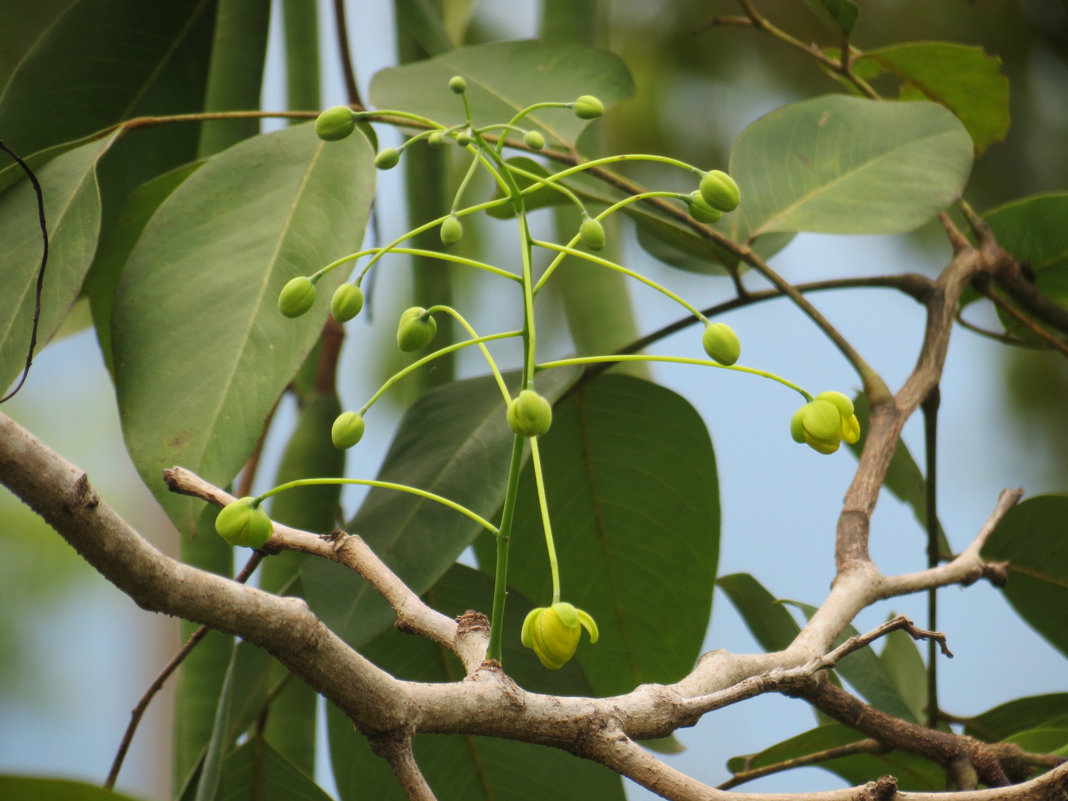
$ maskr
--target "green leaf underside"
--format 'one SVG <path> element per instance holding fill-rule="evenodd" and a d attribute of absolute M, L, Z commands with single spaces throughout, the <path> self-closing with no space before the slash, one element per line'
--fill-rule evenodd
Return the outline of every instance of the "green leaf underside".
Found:
<path fill-rule="evenodd" d="M 450 498 L 490 520 L 503 502 L 513 437 L 505 418 L 505 403 L 494 381 L 489 377 L 453 382 L 424 394 L 404 415 L 377 479 L 410 485 Z M 422 592 L 434 583 L 483 529 L 469 518 L 445 506 L 398 490 L 372 489 L 346 530 L 361 535 L 382 559 L 416 592 Z M 323 560 L 309 560 L 300 569 L 308 602 L 329 627 L 356 648 L 393 622 L 395 615 L 379 595 L 349 570 Z M 575 379 L 576 371 L 555 369 L 537 380 L 537 390 L 551 402 L 560 396 Z M 516 375 L 508 377 L 514 392 L 518 382 Z"/>
<path fill-rule="evenodd" d="M 44 198 L 46 224 L 49 234 L 49 256 L 45 271 L 37 344 L 38 350 L 50 340 L 76 299 L 96 249 L 100 226 L 100 199 L 96 173 L 97 164 L 116 138 L 112 135 L 72 150 L 45 165 L 37 175 Z M 22 370 L 29 348 L 35 304 L 36 285 L 43 252 L 43 237 L 40 229 L 37 197 L 29 181 L 24 178 L 0 195 L 0 278 L 0 396 Z"/>
<path fill-rule="evenodd" d="M 135 797 L 105 789 L 99 786 L 72 780 L 38 777 L 7 775 L 0 775 L 0 797 L 8 801 L 135 801 Z"/>
<path fill-rule="evenodd" d="M 1003 591 L 1006 598 L 1020 616 L 1036 631 L 1063 654 L 1068 655 L 1068 616 L 1062 613 L 1068 606 L 1068 539 L 1065 535 L 1065 522 L 1068 518 L 1068 495 L 1046 495 L 1027 499 L 1008 512 L 985 544 L 981 553 L 985 561 L 1009 561 L 1009 580 Z"/>
<path fill-rule="evenodd" d="M 624 799 L 621 778 L 603 767 L 551 748 L 478 736 L 420 735 L 414 739 L 415 755 L 421 770 L 439 799 L 537 801 L 544 799 Z M 328 710 L 328 728 L 334 774 L 342 801 L 371 798 L 389 801 L 405 798 L 386 762 L 371 752 L 364 738 L 354 732 L 351 722 L 332 705 Z M 387 629 L 361 651 L 380 667 L 401 678 L 424 682 L 456 682 L 464 677 L 462 666 L 451 654 L 426 639 Z M 511 593 L 506 611 L 503 659 L 508 674 L 524 687 L 537 692 L 565 695 L 589 695 L 592 690 L 575 660 L 558 671 L 545 671 L 531 650 L 522 647 L 518 634 L 531 602 L 517 593 Z M 458 564 L 454 566 L 424 595 L 429 604 L 446 615 L 457 616 L 470 609 L 488 612 L 492 604 L 493 578 Z"/>
<path fill-rule="evenodd" d="M 318 300 L 310 312 L 297 320 L 285 319 L 277 309 L 278 292 L 291 277 L 309 273 L 359 247 L 375 184 L 370 150 L 362 137 L 322 144 L 306 124 L 244 141 L 210 159 L 167 198 L 150 221 L 132 253 L 119 286 L 113 312 L 113 340 L 117 393 L 127 446 L 138 470 L 181 530 L 188 531 L 200 502 L 176 498 L 161 484 L 160 469 L 180 463 L 217 484 L 229 483 L 252 451 L 269 412 L 315 342 L 327 316 L 331 292 L 346 276 L 337 270 L 318 283 Z"/>
<path fill-rule="evenodd" d="M 972 164 L 972 142 L 965 129 L 952 113 L 933 102 L 885 103 L 840 95 L 828 95 L 788 105 L 754 122 L 739 137 L 732 152 L 729 171 L 741 188 L 742 201 L 737 211 L 727 216 L 731 238 L 740 243 L 770 232 L 806 231 L 836 234 L 886 234 L 910 231 L 925 223 L 960 195 Z"/>
<path fill-rule="evenodd" d="M 1043 728 L 1055 725 L 1063 726 L 1068 724 L 1068 693 L 1060 693 L 1016 699 L 1000 705 L 965 721 L 965 734 L 990 742 L 997 742 L 1019 732 L 1035 728 Z"/>
<path fill-rule="evenodd" d="M 800 627 L 789 611 L 750 574 L 740 573 L 718 577 L 716 583 L 727 595 L 732 604 L 742 616 L 744 621 L 758 643 L 768 652 L 783 650 L 789 646 L 800 631 Z"/>
<path fill-rule="evenodd" d="M 705 424 L 688 402 L 668 389 L 628 376 L 604 375 L 572 392 L 554 408 L 553 428 L 539 442 L 553 531 L 561 571 L 562 599 L 592 614 L 600 629 L 600 640 L 591 646 L 584 636 L 576 655 L 596 694 L 607 695 L 626 692 L 643 682 L 675 682 L 694 666 L 707 627 L 718 558 L 719 502 L 714 452 Z M 548 560 L 530 464 L 521 479 L 510 553 L 510 585 L 541 606 L 551 602 Z"/>
<path fill-rule="evenodd" d="M 903 441 L 899 439 L 886 474 L 884 488 L 911 508 L 922 529 L 926 531 L 926 481 L 921 470 Z M 853 399 L 855 411 L 860 423 L 861 436 L 857 443 L 846 444 L 858 459 L 865 445 L 870 426 L 870 411 L 866 396 L 862 393 L 858 393 Z M 940 557 L 949 559 L 952 555 L 952 551 L 940 522 L 938 522 L 937 544 Z"/>
<path fill-rule="evenodd" d="M 879 658 L 892 678 L 897 691 L 912 713 L 914 720 L 924 721 L 927 702 L 927 669 L 915 640 L 903 630 L 891 631 L 884 639 L 885 644 Z"/>
<path fill-rule="evenodd" d="M 464 123 L 463 103 L 447 87 L 448 80 L 455 75 L 465 77 L 473 122 L 476 126 L 508 122 L 518 111 L 536 102 L 570 102 L 585 94 L 595 95 L 608 107 L 632 95 L 635 89 L 629 73 L 619 57 L 607 52 L 571 44 L 555 44 L 533 40 L 484 44 L 455 49 L 429 60 L 379 71 L 371 80 L 370 97 L 376 108 L 399 109 L 420 114 L 445 125 Z M 525 127 L 535 127 L 561 144 L 572 147 L 589 121 L 578 118 L 566 107 L 536 110 L 520 123 Z"/>
<path fill-rule="evenodd" d="M 253 798 L 271 801 L 330 801 L 330 796 L 317 786 L 313 780 L 290 762 L 262 738 L 254 737 L 233 751 L 223 763 L 218 791 L 214 801 L 246 801 Z"/>
<path fill-rule="evenodd" d="M 834 33 L 850 35 L 859 15 L 859 7 L 850 0 L 804 0 L 805 4 L 824 26 Z"/>
<path fill-rule="evenodd" d="M 959 118 L 973 139 L 975 151 L 979 155 L 991 144 L 1005 139 L 1010 123 L 1008 78 L 1001 73 L 1001 58 L 988 54 L 980 47 L 943 42 L 920 42 L 904 44 L 868 51 L 854 61 L 854 69 L 859 76 L 869 81 L 881 74 L 890 74 L 901 80 L 900 95 L 902 100 L 927 99 L 945 106 Z"/>
<path fill-rule="evenodd" d="M 892 775 L 896 777 L 902 790 L 923 791 L 936 791 L 945 789 L 945 773 L 938 764 L 918 756 L 899 751 L 892 751 L 885 754 L 864 753 L 822 761 L 815 765 L 841 777 L 852 785 L 860 785 L 884 775 Z M 734 757 L 728 761 L 728 768 L 735 772 L 772 765 L 854 743 L 864 739 L 863 735 L 842 724 L 832 723 L 815 728 L 777 744 L 754 755 Z"/>

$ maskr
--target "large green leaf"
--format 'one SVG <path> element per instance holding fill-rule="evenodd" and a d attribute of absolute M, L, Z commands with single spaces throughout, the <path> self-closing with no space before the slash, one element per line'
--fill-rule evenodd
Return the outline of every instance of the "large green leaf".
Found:
<path fill-rule="evenodd" d="M 722 576 L 715 582 L 726 594 L 739 613 L 757 642 L 768 652 L 783 650 L 790 645 L 801 629 L 789 611 L 750 574 L 739 573 Z"/>
<path fill-rule="evenodd" d="M 100 224 L 100 199 L 96 173 L 98 162 L 114 141 L 113 134 L 75 149 L 46 164 L 37 176 L 44 199 L 44 210 L 49 241 L 49 255 L 45 270 L 38 335 L 38 349 L 46 344 L 58 328 L 77 297 L 96 250 Z M 43 249 L 37 198 L 29 180 L 24 178 L 0 195 L 0 241 L 4 242 L 0 256 L 0 395 L 23 369 L 29 348 L 34 315 L 36 290 Z"/>
<path fill-rule="evenodd" d="M 45 27 L 37 30 L 37 37 L 24 52 L 0 92 L 0 128 L 8 145 L 25 155 L 90 133 L 130 116 L 182 52 L 182 45 L 214 7 L 210 0 L 167 0 L 147 4 L 141 0 L 79 0 L 70 4 Z"/>
<path fill-rule="evenodd" d="M 517 111 L 537 102 L 569 102 L 584 94 L 596 95 L 607 107 L 630 96 L 635 90 L 629 72 L 618 57 L 608 52 L 580 46 L 532 40 L 493 43 L 455 49 L 434 58 L 378 72 L 371 81 L 370 96 L 375 106 L 419 113 L 447 126 L 464 122 L 464 104 L 447 89 L 450 76 L 459 75 L 465 77 L 473 123 L 478 126 L 509 121 Z M 589 121 L 577 118 L 569 109 L 552 108 L 537 110 L 523 120 L 523 126 L 537 127 L 563 145 L 572 147 Z"/>
<path fill-rule="evenodd" d="M 437 493 L 463 505 L 488 519 L 494 515 L 503 501 L 513 438 L 505 419 L 505 402 L 491 377 L 453 382 L 424 394 L 404 415 L 377 479 L 409 485 Z M 416 592 L 423 592 L 439 578 L 483 529 L 477 523 L 445 506 L 401 491 L 373 488 L 347 529 L 362 536 L 388 565 Z M 357 648 L 395 619 L 391 610 L 374 590 L 346 569 L 323 560 L 310 560 L 300 570 L 308 602 L 329 627 Z M 575 371 L 554 371 L 538 381 L 539 392 L 552 401 L 559 397 L 575 379 Z"/>
<path fill-rule="evenodd" d="M 576 654 L 595 692 L 601 695 L 624 693 L 644 682 L 676 682 L 694 666 L 708 624 L 719 551 L 719 496 L 714 454 L 705 424 L 687 401 L 666 388 L 628 376 L 608 374 L 578 388 L 555 406 L 552 430 L 539 440 L 552 527 L 561 572 L 562 598 L 591 613 L 600 628 L 600 641 L 593 646 L 584 641 Z M 522 476 L 510 549 L 510 585 L 542 606 L 551 602 L 551 588 L 545 542 L 530 463 Z"/>
<path fill-rule="evenodd" d="M 859 76 L 871 80 L 882 74 L 891 74 L 901 81 L 900 96 L 903 100 L 927 99 L 945 106 L 959 118 L 972 137 L 976 154 L 982 153 L 992 143 L 1003 140 L 1009 128 L 1009 81 L 1001 72 L 1001 59 L 977 47 L 945 42 L 919 42 L 901 44 L 865 52 L 854 61 L 854 69 Z"/>
<path fill-rule="evenodd" d="M 730 237 L 739 243 L 767 233 L 805 231 L 846 234 L 885 234 L 909 231 L 925 223 L 960 195 L 972 164 L 972 141 L 958 119 L 942 106 L 928 102 L 886 103 L 840 95 L 828 95 L 788 105 L 754 122 L 739 137 L 732 152 L 729 171 L 740 186 L 742 201 L 737 211 L 723 218 L 729 222 Z"/>
<path fill-rule="evenodd" d="M 190 530 L 198 504 L 169 494 L 160 480 L 160 469 L 179 463 L 220 485 L 231 481 L 259 439 L 266 416 L 313 345 L 328 313 L 329 293 L 345 276 L 337 270 L 319 283 L 319 299 L 308 315 L 289 321 L 277 311 L 277 295 L 289 278 L 311 272 L 360 246 L 375 183 L 370 150 L 362 136 L 335 143 L 321 143 L 306 124 L 250 139 L 213 157 L 166 199 L 146 227 L 129 260 L 115 298 L 112 331 L 117 392 L 127 446 L 137 468 L 181 530 Z"/>
<path fill-rule="evenodd" d="M 804 0 L 805 4 L 814 15 L 833 33 L 850 35 L 859 16 L 859 7 L 851 0 Z"/>
<path fill-rule="evenodd" d="M 927 510 L 926 481 L 922 472 L 902 439 L 898 439 L 886 476 L 884 484 L 885 489 L 910 507 L 921 527 L 927 528 Z M 860 424 L 861 436 L 857 442 L 847 445 L 855 456 L 859 457 L 863 450 L 870 427 L 870 410 L 866 395 L 860 391 L 853 399 L 856 415 Z M 940 522 L 938 522 L 936 537 L 938 551 L 940 558 L 947 559 L 952 557 L 952 551 Z"/>
<path fill-rule="evenodd" d="M 928 680 L 927 669 L 914 639 L 903 630 L 894 630 L 885 637 L 885 644 L 879 657 L 893 681 L 899 695 L 907 705 L 916 721 L 924 721 L 927 702 L 927 694 Z"/>
<path fill-rule="evenodd" d="M 816 765 L 841 777 L 853 785 L 859 785 L 885 775 L 895 775 L 902 790 L 927 791 L 942 790 L 945 786 L 945 775 L 938 764 L 918 756 L 899 751 L 892 751 L 885 754 L 863 753 L 819 761 Z M 854 743 L 864 739 L 863 735 L 841 724 L 831 723 L 815 728 L 770 747 L 756 754 L 734 757 L 728 761 L 728 768 L 735 772 L 777 765 L 790 760 L 809 756 Z"/>
<path fill-rule="evenodd" d="M 1027 499 L 1009 511 L 987 541 L 981 552 L 984 559 L 991 561 L 1009 560 L 1009 580 L 1003 591 L 1008 601 L 1024 620 L 1063 654 L 1068 655 L 1068 615 L 1062 614 L 1068 607 L 1068 537 L 1065 530 L 1068 517 L 1068 495 L 1047 495 Z"/>
<path fill-rule="evenodd" d="M 236 749 L 225 760 L 217 793 L 215 797 L 217 801 L 321 801 L 332 800 L 307 774 L 296 767 L 262 738 L 254 737 Z"/>
<path fill-rule="evenodd" d="M 0 775 L 0 796 L 7 801 L 134 801 L 133 797 L 95 785 L 72 780 L 10 775 Z"/>
<path fill-rule="evenodd" d="M 1019 732 L 1035 728 L 1042 728 L 1057 724 L 1068 724 L 1068 692 L 1021 698 L 1000 705 L 965 721 L 965 733 L 989 742 L 997 742 Z"/>
<path fill-rule="evenodd" d="M 422 735 L 413 743 L 418 764 L 439 799 L 539 801 L 549 797 L 560 799 L 623 799 L 621 778 L 604 768 L 554 749 L 484 737 L 453 735 Z M 332 705 L 328 711 L 330 745 L 335 778 L 342 801 L 370 798 L 386 800 L 405 798 L 387 764 L 371 752 L 363 737 L 355 733 L 351 723 Z M 389 629 L 366 646 L 362 653 L 392 674 L 412 681 L 455 682 L 463 677 L 462 667 L 452 655 L 428 640 Z M 590 695 L 591 689 L 577 663 L 573 661 L 559 671 L 545 671 L 531 651 L 520 646 L 519 631 L 531 604 L 525 597 L 512 592 L 505 615 L 504 663 L 510 676 L 531 691 L 568 695 Z M 444 613 L 454 617 L 472 609 L 488 612 L 492 603 L 493 581 L 486 575 L 456 564 L 425 594 L 426 601 Z"/>

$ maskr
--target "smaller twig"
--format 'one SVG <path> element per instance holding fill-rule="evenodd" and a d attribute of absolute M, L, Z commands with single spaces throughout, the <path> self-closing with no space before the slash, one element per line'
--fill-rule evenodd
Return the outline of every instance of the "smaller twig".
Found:
<path fill-rule="evenodd" d="M 372 737 L 367 740 L 373 752 L 388 762 L 407 797 L 411 801 L 436 801 L 436 797 L 422 773 L 415 759 L 409 737 Z"/>
<path fill-rule="evenodd" d="M 889 750 L 875 739 L 866 738 L 856 742 L 819 751 L 757 768 L 750 768 L 737 772 L 728 780 L 717 786 L 718 790 L 728 790 L 750 781 L 770 775 L 801 767 L 816 765 L 835 759 L 862 753 L 879 754 L 885 753 Z"/>
<path fill-rule="evenodd" d="M 940 557 L 938 535 L 940 527 L 937 510 L 937 483 L 938 479 L 937 462 L 937 442 L 938 412 L 940 405 L 940 386 L 936 384 L 921 404 L 924 423 L 925 468 L 925 524 L 927 539 L 928 568 L 938 567 Z M 927 724 L 929 728 L 936 728 L 938 717 L 938 662 L 935 649 L 936 641 L 932 638 L 928 642 L 927 687 Z M 928 589 L 928 612 L 927 625 L 930 630 L 937 629 L 938 587 Z"/>
<path fill-rule="evenodd" d="M 944 229 L 951 246 L 954 256 L 971 247 L 971 243 L 967 239 L 956 226 L 947 213 L 941 212 L 938 218 Z"/>
<path fill-rule="evenodd" d="M 1001 309 L 1061 354 L 1068 357 L 1068 345 L 1050 334 L 1010 303 L 987 282 L 979 287 L 979 291 Z"/>
<path fill-rule="evenodd" d="M 108 790 L 113 788 L 136 731 L 143 716 L 149 705 L 168 679 L 211 629 L 203 624 L 193 633 L 151 683 L 131 712 L 131 718 L 123 736 L 104 785 Z M 255 551 L 234 581 L 245 584 L 264 556 Z"/>
<path fill-rule="evenodd" d="M 1028 349 L 1045 349 L 1038 343 L 1028 342 L 1021 340 L 1006 333 L 989 330 L 967 320 L 963 316 L 963 310 L 958 310 L 955 316 L 956 322 L 963 328 L 976 334 L 1002 343 L 1009 346 Z"/>
<path fill-rule="evenodd" d="M 691 30 L 691 35 L 700 35 L 715 27 L 727 26 L 746 27 L 753 27 L 752 20 L 744 16 L 737 16 L 730 15 L 726 16 L 717 16 L 713 17 L 706 23 Z"/>
<path fill-rule="evenodd" d="M 347 20 L 345 11 L 344 0 L 334 0 L 334 12 L 340 60 L 349 104 L 362 106 L 362 103 L 355 77 L 351 52 L 348 40 Z"/>
<path fill-rule="evenodd" d="M 930 631 L 916 627 L 910 619 L 903 615 L 899 615 L 868 632 L 851 637 L 823 657 L 820 661 L 820 666 L 827 669 L 835 667 L 842 658 L 869 645 L 876 640 L 895 630 L 903 630 L 916 640 L 929 639 L 938 642 L 943 654 L 952 659 L 953 655 L 946 645 L 946 638 L 943 633 Z"/>

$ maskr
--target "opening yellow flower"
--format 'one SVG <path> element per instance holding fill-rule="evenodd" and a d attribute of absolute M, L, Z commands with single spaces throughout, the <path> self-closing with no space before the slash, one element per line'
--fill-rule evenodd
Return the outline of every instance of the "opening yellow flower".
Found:
<path fill-rule="evenodd" d="M 591 643 L 597 643 L 598 629 L 596 623 L 589 614 L 567 602 L 557 602 L 548 607 L 534 608 L 526 617 L 522 628 L 521 641 L 525 647 L 532 648 L 543 665 L 550 669 L 559 669 L 571 659 L 577 649 L 582 627 L 589 633 Z"/>

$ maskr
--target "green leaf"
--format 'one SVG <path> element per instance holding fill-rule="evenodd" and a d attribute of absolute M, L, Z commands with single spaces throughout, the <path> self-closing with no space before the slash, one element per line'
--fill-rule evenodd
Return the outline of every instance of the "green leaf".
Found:
<path fill-rule="evenodd" d="M 961 193 L 972 163 L 972 144 L 966 130 L 951 112 L 934 103 L 886 103 L 840 95 L 828 95 L 788 105 L 752 123 L 739 137 L 732 152 L 729 172 L 741 188 L 742 201 L 737 211 L 725 217 L 733 241 L 749 241 L 765 233 L 806 231 L 847 234 L 896 234 L 917 228 L 942 210 Z"/>
<path fill-rule="evenodd" d="M 843 778 L 851 785 L 860 785 L 884 775 L 892 775 L 897 778 L 901 789 L 918 791 L 927 790 L 942 790 L 945 786 L 945 774 L 938 764 L 918 756 L 898 751 L 883 754 L 863 753 L 819 761 L 815 766 L 829 771 Z M 850 745 L 864 739 L 863 735 L 841 724 L 833 723 L 817 727 L 752 755 L 735 757 L 728 761 L 728 768 L 736 773 L 748 769 L 757 769 L 816 754 L 832 749 Z"/>
<path fill-rule="evenodd" d="M 1035 630 L 1063 654 L 1068 655 L 1068 616 L 1058 613 L 1068 607 L 1068 539 L 1065 535 L 1065 522 L 1068 518 L 1068 495 L 1046 495 L 1027 499 L 1010 510 L 1003 518 L 982 549 L 981 554 L 985 561 L 1009 561 L 1008 583 L 1003 591 L 1006 598 L 1020 616 Z"/>
<path fill-rule="evenodd" d="M 24 53 L 0 92 L 0 130 L 4 130 L 4 140 L 16 151 L 27 154 L 86 135 L 131 116 L 147 94 L 169 75 L 169 68 L 182 59 L 184 42 L 194 35 L 214 5 L 204 0 L 175 0 L 165 3 L 146 3 L 141 0 L 78 0 L 53 19 Z"/>
<path fill-rule="evenodd" d="M 834 33 L 850 35 L 859 15 L 859 7 L 850 0 L 804 0 L 805 4 L 809 9 L 820 21 L 826 27 Z"/>
<path fill-rule="evenodd" d="M 884 487 L 911 508 L 922 530 L 926 530 L 927 520 L 926 481 L 921 470 L 903 441 L 899 438 L 886 475 Z M 857 443 L 847 445 L 857 458 L 863 451 L 870 428 L 870 410 L 866 395 L 859 391 L 853 399 L 855 412 L 860 424 L 861 436 Z M 953 553 L 940 522 L 938 522 L 937 545 L 940 558 L 946 559 L 951 558 Z"/>
<path fill-rule="evenodd" d="M 1050 754 L 1061 756 L 1068 756 L 1068 728 L 1062 727 L 1058 728 L 1047 728 L 1033 729 L 1017 733 L 1006 740 L 1020 746 L 1023 750 L 1031 753 Z"/>
<path fill-rule="evenodd" d="M 10 775 L 0 775 L 0 796 L 7 801 L 135 801 L 134 797 L 103 788 L 97 785 L 72 780 Z"/>
<path fill-rule="evenodd" d="M 517 111 L 537 102 L 570 102 L 585 94 L 595 95 L 608 107 L 630 96 L 635 90 L 629 72 L 618 57 L 607 52 L 570 44 L 555 44 L 534 40 L 493 43 L 455 49 L 431 59 L 378 72 L 371 81 L 370 96 L 375 106 L 418 113 L 445 125 L 464 123 L 463 103 L 448 90 L 447 81 L 456 74 L 465 77 L 474 125 L 508 122 Z M 537 110 L 523 120 L 524 127 L 535 127 L 564 145 L 572 147 L 589 121 L 578 118 L 566 107 Z"/>
<path fill-rule="evenodd" d="M 885 644 L 879 657 L 892 679 L 901 698 L 907 705 L 916 721 L 924 721 L 927 702 L 927 688 L 928 684 L 927 669 L 916 643 L 910 635 L 900 629 L 890 632 L 884 639 Z"/>
<path fill-rule="evenodd" d="M 740 573 L 719 577 L 716 582 L 717 586 L 724 591 L 761 647 L 770 652 L 782 650 L 790 645 L 801 629 L 789 611 L 750 574 Z"/>
<path fill-rule="evenodd" d="M 1057 724 L 1068 724 L 1068 692 L 1021 698 L 1000 705 L 965 721 L 965 734 L 990 742 L 997 742 L 1019 732 L 1035 728 L 1043 728 Z"/>
<path fill-rule="evenodd" d="M 506 424 L 504 400 L 491 376 L 454 382 L 427 392 L 404 415 L 377 479 L 418 487 L 454 500 L 488 519 L 496 513 L 503 501 L 514 434 Z M 372 489 L 347 530 L 358 532 L 387 564 L 416 592 L 423 592 L 439 578 L 483 529 L 478 524 L 448 507 L 404 492 L 377 488 Z M 357 648 L 392 622 L 396 615 L 367 583 L 356 581 L 350 570 L 324 560 L 310 560 L 300 569 L 307 599 L 315 611 L 333 631 Z M 539 392 L 552 402 L 573 382 L 577 371 L 559 370 L 537 381 Z"/>
<path fill-rule="evenodd" d="M 200 502 L 175 497 L 161 484 L 160 469 L 179 463 L 218 485 L 231 481 L 254 447 L 270 410 L 318 338 L 334 288 L 345 276 L 337 270 L 318 283 L 319 298 L 311 311 L 296 321 L 284 318 L 277 309 L 278 291 L 292 276 L 307 274 L 359 247 L 375 182 L 371 153 L 363 137 L 322 144 L 307 124 L 252 138 L 211 158 L 162 203 L 132 252 L 116 295 L 112 326 L 117 392 L 127 447 L 139 471 L 181 531 L 188 531 Z"/>
<path fill-rule="evenodd" d="M 414 740 L 416 761 L 439 799 L 538 801 L 550 797 L 564 801 L 571 799 L 624 799 L 620 776 L 598 765 L 550 748 L 483 737 L 452 735 L 421 735 Z M 371 752 L 364 738 L 354 732 L 351 722 L 332 705 L 328 710 L 328 730 L 335 778 L 342 801 L 372 798 L 386 801 L 405 798 L 387 764 Z M 464 676 L 462 667 L 453 655 L 427 639 L 389 629 L 363 648 L 364 655 L 397 677 L 424 682 L 457 682 Z M 510 675 L 522 686 L 536 692 L 566 695 L 589 695 L 592 690 L 575 660 L 559 671 L 544 670 L 533 653 L 520 645 L 519 634 L 523 619 L 533 605 L 520 594 L 511 593 L 505 615 L 506 636 L 502 653 Z M 446 615 L 456 616 L 470 609 L 488 611 L 492 605 L 493 578 L 457 564 L 440 578 L 424 599 Z"/>
<path fill-rule="evenodd" d="M 44 279 L 37 343 L 37 350 L 47 344 L 62 322 L 78 295 L 96 249 L 100 226 L 100 199 L 96 171 L 100 159 L 116 139 L 111 135 L 77 148 L 51 161 L 37 174 L 44 200 L 44 210 L 49 240 L 49 252 Z M 23 370 L 30 343 L 35 306 L 36 287 L 43 253 L 43 237 L 40 227 L 37 197 L 29 180 L 25 178 L 0 195 L 0 297 L 0 395 Z"/>
<path fill-rule="evenodd" d="M 1001 72 L 1001 61 L 999 57 L 987 54 L 981 47 L 942 42 L 909 43 L 868 51 L 856 59 L 854 67 L 860 77 L 870 80 L 882 74 L 890 74 L 900 80 L 900 96 L 902 100 L 927 99 L 945 106 L 961 120 L 973 140 L 976 155 L 981 154 L 993 143 L 1004 140 L 1009 127 L 1009 81 Z"/>
<path fill-rule="evenodd" d="M 233 751 L 224 761 L 218 791 L 215 797 L 217 801 L 305 801 L 330 801 L 330 797 L 310 777 L 295 766 L 263 739 L 256 736 Z"/>
<path fill-rule="evenodd" d="M 451 50 L 456 46 L 446 29 L 442 14 L 430 0 L 395 0 L 395 18 L 406 34 L 424 51 L 431 56 L 436 56 Z"/>
<path fill-rule="evenodd" d="M 693 669 L 709 620 L 719 547 L 719 497 L 714 454 L 705 424 L 687 401 L 666 388 L 628 376 L 608 374 L 575 389 L 555 406 L 552 430 L 539 440 L 552 527 L 561 573 L 562 599 L 590 613 L 598 623 L 601 638 L 594 646 L 584 640 L 575 655 L 599 696 L 626 692 L 643 682 L 673 682 Z M 510 585 L 542 606 L 552 599 L 545 542 L 530 464 L 522 475 L 510 548 Z"/>

